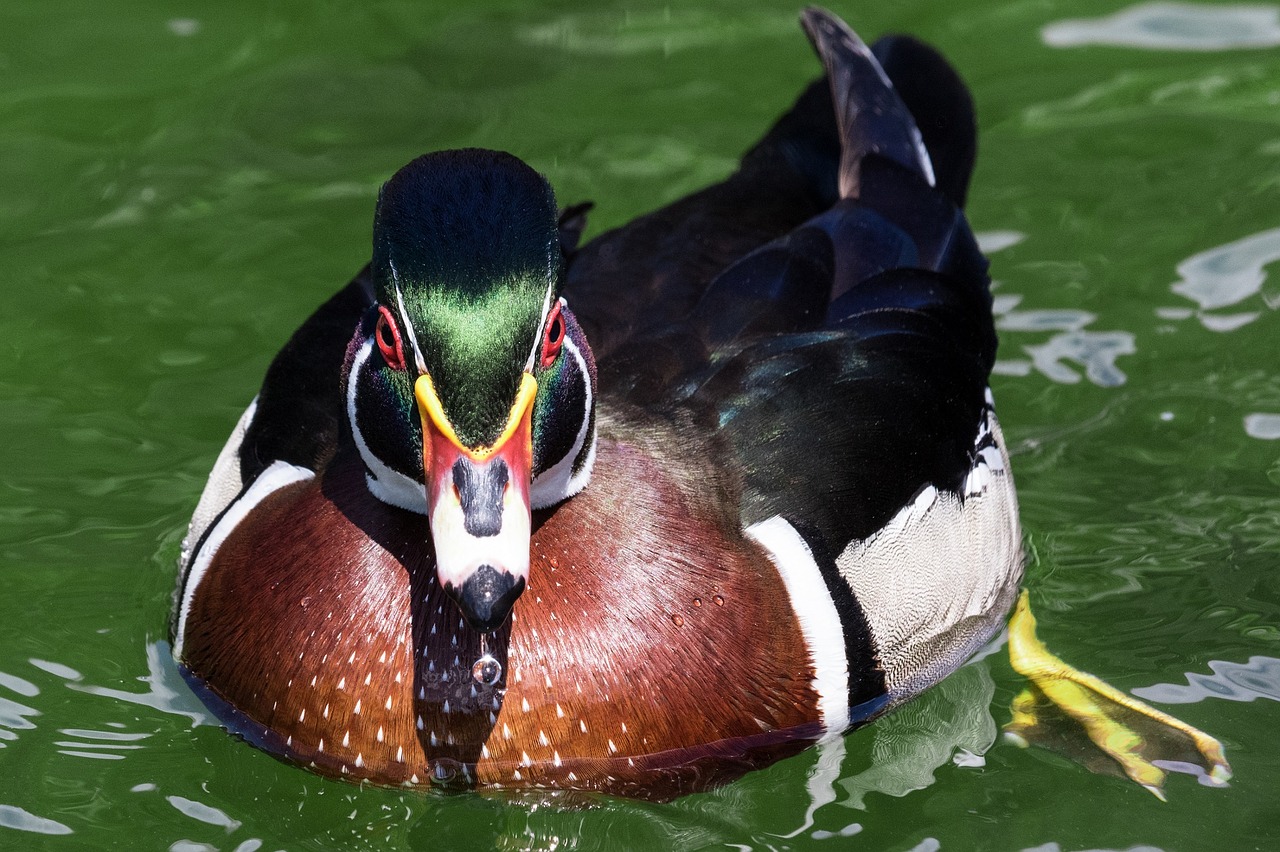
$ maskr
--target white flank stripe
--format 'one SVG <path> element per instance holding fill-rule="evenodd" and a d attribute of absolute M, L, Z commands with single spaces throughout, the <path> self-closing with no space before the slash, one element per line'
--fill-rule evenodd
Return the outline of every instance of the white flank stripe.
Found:
<path fill-rule="evenodd" d="M 315 474 L 311 470 L 281 461 L 275 461 L 261 473 L 240 499 L 233 503 L 213 527 L 200 549 L 196 552 L 183 587 L 182 599 L 173 652 L 176 660 L 181 660 L 184 644 L 187 619 L 196 591 L 215 554 L 231 533 L 258 504 L 271 494 L 291 484 L 312 479 Z"/>
<path fill-rule="evenodd" d="M 834 602 L 808 545 L 794 527 L 780 515 L 747 527 L 745 534 L 766 550 L 782 578 L 805 639 L 814 668 L 813 688 L 818 695 L 818 711 L 826 732 L 824 739 L 840 736 L 850 726 L 849 675 L 843 627 Z"/>

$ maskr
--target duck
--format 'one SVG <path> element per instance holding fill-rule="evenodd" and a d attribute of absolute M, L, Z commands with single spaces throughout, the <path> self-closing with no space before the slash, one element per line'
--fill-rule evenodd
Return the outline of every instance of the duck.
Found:
<path fill-rule="evenodd" d="M 327 776 L 385 785 L 468 790 L 573 790 L 664 800 L 716 786 L 869 723 L 946 677 L 1003 630 L 1024 576 L 1022 536 L 1008 453 L 988 385 L 997 347 L 987 264 L 963 211 L 977 149 L 973 101 L 959 75 L 935 49 L 907 35 L 882 38 L 870 48 L 836 15 L 811 7 L 800 19 L 826 73 L 803 91 L 726 179 L 580 245 L 590 204 L 560 206 L 547 179 L 513 155 L 479 148 L 426 153 L 398 170 L 381 188 L 374 213 L 371 262 L 302 324 L 271 362 L 261 387 L 217 457 L 183 543 L 170 632 L 174 656 L 187 682 L 231 731 L 271 754 Z"/>

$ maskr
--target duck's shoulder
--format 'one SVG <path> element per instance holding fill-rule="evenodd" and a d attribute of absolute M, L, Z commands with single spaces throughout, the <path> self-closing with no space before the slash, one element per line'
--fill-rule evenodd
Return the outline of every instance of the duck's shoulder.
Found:
<path fill-rule="evenodd" d="M 291 336 L 272 361 L 258 393 L 243 412 L 215 461 L 184 539 L 180 562 L 185 571 L 210 528 L 276 462 L 314 473 L 321 470 L 338 446 L 345 410 L 341 380 L 349 342 L 374 299 L 367 268 L 313 312 Z"/>
<path fill-rule="evenodd" d="M 246 430 L 239 455 L 242 479 L 248 482 L 269 465 L 278 460 L 317 471 L 336 449 L 345 413 L 342 374 L 350 342 L 363 317 L 375 302 L 368 266 L 349 283 L 316 309 L 291 336 L 270 364 L 258 396 L 256 414 Z"/>

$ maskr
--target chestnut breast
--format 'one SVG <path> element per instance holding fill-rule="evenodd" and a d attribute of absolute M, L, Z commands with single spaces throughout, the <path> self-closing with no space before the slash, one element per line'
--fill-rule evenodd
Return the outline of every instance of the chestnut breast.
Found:
<path fill-rule="evenodd" d="M 285 487 L 262 501 L 220 546 L 193 597 L 182 659 L 190 675 L 222 699 L 226 721 L 266 749 L 324 772 L 386 783 L 568 787 L 663 798 L 705 788 L 802 749 L 821 733 L 808 650 L 779 575 L 764 553 L 736 529 L 704 488 L 692 487 L 636 445 L 602 436 L 591 486 L 548 512 L 535 513 L 530 582 L 507 624 L 489 635 L 472 631 L 435 580 L 426 518 L 381 504 L 367 492 L 358 459 L 341 454 L 314 480 Z"/>

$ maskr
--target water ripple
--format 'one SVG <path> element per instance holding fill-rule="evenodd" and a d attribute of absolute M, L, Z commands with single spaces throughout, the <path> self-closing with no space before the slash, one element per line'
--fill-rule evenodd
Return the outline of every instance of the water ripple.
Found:
<path fill-rule="evenodd" d="M 1130 7 L 1109 16 L 1091 19 L 1070 19 L 1052 23 L 1041 29 L 1042 38 L 1047 45 L 1055 47 L 1072 47 L 1086 45 L 1105 45 L 1159 50 L 1216 51 L 1246 48 L 1262 48 L 1280 45 L 1280 10 L 1273 6 L 1253 5 L 1215 6 L 1169 2 L 1149 2 Z"/>

